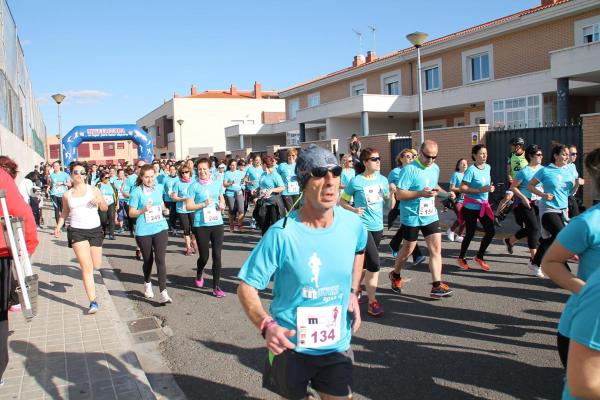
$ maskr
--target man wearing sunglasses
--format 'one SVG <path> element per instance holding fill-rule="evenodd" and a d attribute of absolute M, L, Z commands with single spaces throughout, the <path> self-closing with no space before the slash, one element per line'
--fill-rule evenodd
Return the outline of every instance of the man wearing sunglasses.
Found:
<path fill-rule="evenodd" d="M 418 158 L 402 169 L 397 185 L 396 197 L 400 202 L 400 209 L 403 243 L 395 262 L 394 269 L 389 275 L 393 292 L 401 293 L 402 287 L 401 271 L 406 261 L 416 246 L 419 230 L 423 234 L 429 253 L 429 268 L 433 279 L 430 297 L 437 299 L 452 295 L 453 291 L 441 279 L 442 268 L 441 245 L 441 234 L 439 224 L 439 219 L 435 203 L 436 196 L 441 193 L 450 198 L 455 198 L 455 193 L 443 191 L 438 183 L 440 170 L 435 161 L 438 155 L 438 144 L 431 140 L 425 140 L 421 146 Z"/>
<path fill-rule="evenodd" d="M 353 356 L 350 347 L 351 336 L 360 326 L 360 311 L 355 293 L 361 277 L 367 233 L 358 216 L 337 206 L 341 169 L 333 153 L 312 144 L 299 153 L 295 169 L 303 201 L 302 206 L 271 226 L 244 264 L 238 276 L 242 281 L 238 288 L 238 295 L 246 313 L 265 339 L 268 352 L 263 379 L 263 386 L 285 398 L 305 398 L 309 384 L 324 398 L 351 398 Z M 266 288 L 274 274 L 273 297 L 269 315 L 262 305 L 257 291 Z"/>

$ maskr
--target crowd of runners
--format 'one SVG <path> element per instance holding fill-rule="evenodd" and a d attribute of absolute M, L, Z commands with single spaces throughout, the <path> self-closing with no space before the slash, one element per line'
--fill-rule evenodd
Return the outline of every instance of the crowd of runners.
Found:
<path fill-rule="evenodd" d="M 219 299 L 226 295 L 220 287 L 221 256 L 227 224 L 230 234 L 259 229 L 262 237 L 241 268 L 238 295 L 246 313 L 265 338 L 268 352 L 263 386 L 287 398 L 305 398 L 308 383 L 324 398 L 348 398 L 351 394 L 353 356 L 349 344 L 361 321 L 360 304 L 367 303 L 367 313 L 376 318 L 385 314 L 377 299 L 384 225 L 391 229 L 399 216 L 399 226 L 388 244 L 396 261 L 387 277 L 393 293 L 401 293 L 405 283 L 401 274 L 411 255 L 416 265 L 427 259 L 417 243 L 420 232 L 427 250 L 431 279 L 430 298 L 443 299 L 455 293 L 443 279 L 442 248 L 443 240 L 438 208 L 452 209 L 457 219 L 445 230 L 446 240 L 461 243 L 456 266 L 464 271 L 475 267 L 486 271 L 497 268 L 486 259 L 486 251 L 495 236 L 497 227 L 510 211 L 520 229 L 503 241 L 509 254 L 519 240 L 526 239 L 530 273 L 542 279 L 545 275 L 572 293 L 558 328 L 558 347 L 565 368 L 588 368 L 573 379 L 569 370 L 569 384 L 580 385 L 598 357 L 600 335 L 592 326 L 600 321 L 598 290 L 586 289 L 592 283 L 600 286 L 600 276 L 592 273 L 600 266 L 600 205 L 581 213 L 576 196 L 584 182 L 576 168 L 577 146 L 554 144 L 550 154 L 542 154 L 541 146 L 513 137 L 506 172 L 509 186 L 495 210 L 489 196 L 495 192 L 486 145 L 477 144 L 457 162 L 446 190 L 440 184 L 440 169 L 435 160 L 442 156 L 436 142 L 427 139 L 418 149 L 404 149 L 396 156 L 396 166 L 387 177 L 382 174 L 379 149 L 361 147 L 359 139 L 353 137 L 348 154 L 340 159 L 328 151 L 314 145 L 302 150 L 288 149 L 283 159 L 258 154 L 245 158 L 140 161 L 132 165 L 88 165 L 77 161 L 65 168 L 58 162 L 40 166 L 23 180 L 20 190 L 31 206 L 38 227 L 54 225 L 54 235 L 59 239 L 65 226 L 68 245 L 72 247 L 80 264 L 91 315 L 99 310 L 94 287 L 93 271 L 101 262 L 103 240 L 115 240 L 126 231 L 137 241 L 136 258 L 141 261 L 144 297 L 153 299 L 152 272 L 156 266 L 160 304 L 173 302 L 167 291 L 167 243 L 175 237 L 184 236 L 186 256 L 197 256 L 194 287 L 205 287 L 205 265 L 212 259 L 212 294 Z M 600 186 L 600 148 L 587 155 L 585 165 L 593 179 L 592 186 Z M 265 289 L 273 281 L 273 299 L 269 312 L 263 308 L 257 292 Z M 44 200 L 53 204 L 55 225 L 43 220 L 39 211 Z M 468 260 L 469 249 L 479 224 L 484 232 L 471 264 Z M 574 276 L 567 262 L 580 263 Z"/>

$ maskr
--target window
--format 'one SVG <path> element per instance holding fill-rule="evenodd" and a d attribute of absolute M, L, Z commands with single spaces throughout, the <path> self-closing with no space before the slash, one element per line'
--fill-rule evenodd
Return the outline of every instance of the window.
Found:
<path fill-rule="evenodd" d="M 95 150 L 100 150 L 100 144 L 98 143 L 96 143 L 92 145 L 92 149 Z"/>
<path fill-rule="evenodd" d="M 600 23 L 596 23 L 598 24 L 595 24 L 583 27 L 583 43 L 589 43 L 596 42 L 600 41 Z"/>
<path fill-rule="evenodd" d="M 431 68 L 425 69 L 423 73 L 424 85 L 424 90 L 427 91 L 436 90 L 440 89 L 439 80 L 439 68 L 440 67 L 436 66 Z"/>
<path fill-rule="evenodd" d="M 489 64 L 489 54 L 485 53 L 475 55 L 468 58 L 468 62 L 470 70 L 469 80 L 472 82 L 489 79 L 490 75 Z"/>
<path fill-rule="evenodd" d="M 300 137 L 300 133 L 296 131 L 294 132 L 286 132 L 286 146 L 298 146 L 300 142 L 299 143 Z"/>
<path fill-rule="evenodd" d="M 296 117 L 297 112 L 299 109 L 300 104 L 299 103 L 299 99 L 293 99 L 288 102 L 288 115 L 289 119 L 295 119 Z"/>
<path fill-rule="evenodd" d="M 308 107 L 314 107 L 319 105 L 320 103 L 320 93 L 318 92 L 316 93 L 310 94 L 308 97 Z"/>
<path fill-rule="evenodd" d="M 108 142 L 110 143 L 103 143 L 103 154 L 105 157 L 110 156 L 115 156 L 115 147 L 114 143 Z"/>
<path fill-rule="evenodd" d="M 49 146 L 50 158 L 53 159 L 59 159 L 59 145 L 57 144 L 52 144 L 50 145 Z"/>
<path fill-rule="evenodd" d="M 121 150 L 124 149 L 125 149 L 125 144 L 123 142 L 119 142 L 118 144 L 117 142 L 117 149 Z"/>
<path fill-rule="evenodd" d="M 541 107 L 540 94 L 531 96 L 493 101 L 493 107 L 494 127 L 518 128 L 535 127 L 540 126 L 541 120 Z"/>
<path fill-rule="evenodd" d="M 400 80 L 400 73 L 394 73 L 394 74 L 383 77 L 382 82 L 382 94 L 387 95 L 401 95 Z"/>
<path fill-rule="evenodd" d="M 353 82 L 350 85 L 350 96 L 357 96 L 365 94 L 367 86 L 366 85 L 366 80 L 362 80 Z"/>
<path fill-rule="evenodd" d="M 78 157 L 89 157 L 90 155 L 90 147 L 89 143 L 83 143 L 78 146 Z"/>

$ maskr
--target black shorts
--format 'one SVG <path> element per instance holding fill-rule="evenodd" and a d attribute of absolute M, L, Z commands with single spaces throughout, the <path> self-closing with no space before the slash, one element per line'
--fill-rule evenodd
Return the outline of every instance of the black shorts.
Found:
<path fill-rule="evenodd" d="M 263 387 L 287 399 L 304 399 L 307 394 L 307 387 L 309 383 L 315 391 L 334 396 L 349 396 L 352 392 L 351 388 L 352 384 L 353 352 L 349 349 L 343 352 L 336 352 L 318 356 L 307 355 L 288 350 L 276 356 L 269 352 L 265 364 L 265 370 L 263 376 Z"/>
<path fill-rule="evenodd" d="M 439 220 L 434 222 L 427 225 L 414 227 L 403 225 L 401 226 L 402 232 L 402 236 L 403 240 L 411 242 L 417 241 L 419 231 L 421 231 L 424 237 L 437 233 L 441 233 L 440 232 Z"/>
<path fill-rule="evenodd" d="M 73 243 L 85 241 L 89 242 L 90 246 L 97 247 L 102 247 L 104 235 L 101 225 L 100 227 L 89 229 L 83 229 L 68 227 L 67 231 L 67 235 L 68 247 L 71 248 Z"/>
<path fill-rule="evenodd" d="M 383 234 L 383 230 L 381 231 L 367 231 L 367 244 L 365 250 L 365 256 L 364 267 L 367 271 L 372 272 L 378 272 L 380 269 L 380 263 L 379 250 L 378 250 Z"/>

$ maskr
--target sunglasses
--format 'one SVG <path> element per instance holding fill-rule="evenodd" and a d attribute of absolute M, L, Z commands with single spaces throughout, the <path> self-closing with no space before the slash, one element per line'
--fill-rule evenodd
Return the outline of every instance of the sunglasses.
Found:
<path fill-rule="evenodd" d="M 438 156 L 436 155 L 437 156 L 432 156 L 427 154 L 423 152 L 421 154 L 426 158 L 433 160 L 437 159 Z"/>
<path fill-rule="evenodd" d="M 110 178 L 107 176 L 104 177 L 102 177 L 102 180 L 106 180 Z"/>
<path fill-rule="evenodd" d="M 76 170 L 72 171 L 72 174 L 75 175 L 85 176 L 86 175 L 86 171 L 84 170 Z"/>
<path fill-rule="evenodd" d="M 579 154 L 575 152 L 576 153 L 570 153 L 570 156 L 576 156 Z"/>
<path fill-rule="evenodd" d="M 536 153 L 535 156 L 543 156 L 543 154 L 541 153 Z"/>
<path fill-rule="evenodd" d="M 314 167 L 311 171 L 311 175 L 314 177 L 318 178 L 322 178 L 326 176 L 329 171 L 331 171 L 331 172 L 334 177 L 338 177 L 340 176 L 342 172 L 342 168 L 339 166 L 335 166 L 331 168 L 323 167 Z"/>
<path fill-rule="evenodd" d="M 381 158 L 379 157 L 371 157 L 367 159 L 371 161 L 374 162 L 381 161 Z"/>
<path fill-rule="evenodd" d="M 188 174 L 191 172 L 189 171 L 182 171 L 182 174 Z"/>

